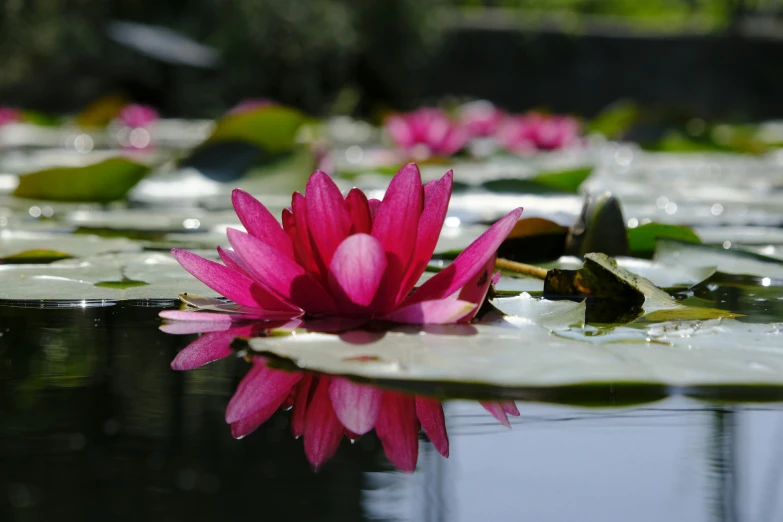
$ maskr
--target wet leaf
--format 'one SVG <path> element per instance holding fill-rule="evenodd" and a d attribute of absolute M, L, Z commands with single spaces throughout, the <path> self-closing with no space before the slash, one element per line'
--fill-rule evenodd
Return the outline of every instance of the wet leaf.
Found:
<path fill-rule="evenodd" d="M 38 171 L 20 176 L 19 184 L 13 193 L 14 196 L 31 199 L 39 199 L 53 201 L 96 202 L 106 203 L 124 198 L 128 191 L 140 181 L 149 171 L 150 167 L 122 158 L 112 158 L 102 162 L 82 167 L 60 167 Z"/>
<path fill-rule="evenodd" d="M 0 263 L 13 264 L 43 264 L 74 257 L 67 253 L 55 250 L 45 249 L 34 249 L 23 251 L 0 258 Z"/>
<path fill-rule="evenodd" d="M 549 298 L 586 299 L 587 305 L 586 319 L 588 323 L 610 324 L 615 323 L 627 323 L 642 315 L 644 305 L 651 309 L 676 307 L 676 304 L 671 296 L 654 285 L 648 280 L 618 266 L 616 261 L 603 254 L 586 254 L 583 268 L 576 270 L 567 270 L 553 269 L 548 271 L 544 284 L 544 295 Z"/>
<path fill-rule="evenodd" d="M 655 261 L 670 265 L 689 267 L 700 267 L 711 266 L 722 272 L 732 274 L 754 275 L 760 277 L 783 279 L 783 260 L 732 248 L 727 249 L 717 246 L 690 243 L 666 239 L 659 239 L 656 243 Z"/>
<path fill-rule="evenodd" d="M 493 392 L 513 396 L 545 387 L 585 384 L 658 384 L 677 388 L 686 393 L 704 385 L 729 384 L 763 384 L 783 386 L 783 346 L 780 342 L 778 330 L 767 325 L 745 324 L 730 319 L 664 323 L 643 328 L 620 327 L 606 334 L 592 328 L 563 330 L 553 330 L 526 319 L 510 317 L 471 325 L 472 330 L 460 325 L 429 327 L 397 327 L 380 336 L 368 334 L 365 344 L 349 342 L 336 335 L 298 331 L 296 335 L 279 335 L 252 339 L 249 344 L 254 350 L 288 359 L 301 368 L 350 376 L 442 393 L 453 390 L 463 395 L 486 386 L 496 387 Z"/>
<path fill-rule="evenodd" d="M 637 257 L 642 257 L 651 258 L 655 250 L 656 240 L 663 238 L 672 239 L 692 243 L 701 243 L 699 236 L 695 233 L 691 227 L 650 222 L 627 230 L 628 242 L 630 252 Z"/>

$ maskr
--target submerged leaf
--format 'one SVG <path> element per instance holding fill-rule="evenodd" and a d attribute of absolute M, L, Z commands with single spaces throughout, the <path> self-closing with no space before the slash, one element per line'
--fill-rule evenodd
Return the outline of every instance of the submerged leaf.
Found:
<path fill-rule="evenodd" d="M 88 201 L 105 203 L 123 198 L 131 188 L 137 184 L 149 171 L 150 167 L 122 158 L 111 158 L 99 163 L 82 167 L 60 167 L 42 170 L 20 176 L 19 184 L 12 194 L 17 197 L 55 201 L 68 201 L 81 202 Z"/>

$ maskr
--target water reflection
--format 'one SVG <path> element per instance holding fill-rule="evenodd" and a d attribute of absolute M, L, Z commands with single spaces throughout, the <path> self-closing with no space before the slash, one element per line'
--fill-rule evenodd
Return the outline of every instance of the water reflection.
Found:
<path fill-rule="evenodd" d="M 379 439 L 389 461 L 400 471 L 413 472 L 417 466 L 420 428 L 441 455 L 449 457 L 449 442 L 443 409 L 439 399 L 405 393 L 354 382 L 344 377 L 305 371 L 291 372 L 275 368 L 266 357 L 243 353 L 251 366 L 239 383 L 226 409 L 225 420 L 230 425 L 233 438 L 242 438 L 254 432 L 280 410 L 290 411 L 290 431 L 294 438 L 302 437 L 305 455 L 316 470 L 334 455 L 344 437 L 353 442 L 373 430 Z M 220 324 L 176 323 L 165 324 L 160 328 L 170 334 L 190 334 L 195 329 L 220 329 L 205 332 L 176 355 L 170 366 L 175 370 L 191 370 L 234 354 L 233 344 L 240 338 L 264 336 L 276 328 L 296 327 L 300 321 L 237 324 L 228 328 Z M 507 401 L 482 401 L 481 405 L 504 426 L 510 427 L 508 415 L 519 416 L 515 402 Z M 355 330 L 345 333 L 336 327 L 337 334 L 350 337 L 355 343 L 374 339 L 383 332 Z"/>

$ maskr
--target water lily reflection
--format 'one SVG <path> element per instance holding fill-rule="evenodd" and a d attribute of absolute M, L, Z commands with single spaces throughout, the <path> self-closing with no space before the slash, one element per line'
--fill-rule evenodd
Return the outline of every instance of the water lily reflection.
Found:
<path fill-rule="evenodd" d="M 234 437 L 241 438 L 251 434 L 280 410 L 289 410 L 291 434 L 297 438 L 302 437 L 305 455 L 316 470 L 334 455 L 344 437 L 353 441 L 375 429 L 389 462 L 402 471 L 413 472 L 417 464 L 419 431 L 423 431 L 437 450 L 446 458 L 449 454 L 449 443 L 442 404 L 437 399 L 378 388 L 370 385 L 356 383 L 341 377 L 305 371 L 289 372 L 271 367 L 266 357 L 250 356 L 251 367 L 238 386 L 227 407 L 225 418 Z M 304 325 L 299 319 L 288 322 L 249 322 L 245 324 L 223 322 L 174 322 L 162 325 L 161 329 L 171 334 L 189 334 L 200 328 L 204 333 L 180 352 L 170 365 L 174 370 L 190 370 L 233 354 L 232 345 L 236 339 L 266 335 L 274 328 L 291 329 Z M 520 415 L 513 401 L 488 401 L 481 404 L 504 425 L 509 426 L 508 415 Z M 345 332 L 355 337 L 357 330 Z"/>

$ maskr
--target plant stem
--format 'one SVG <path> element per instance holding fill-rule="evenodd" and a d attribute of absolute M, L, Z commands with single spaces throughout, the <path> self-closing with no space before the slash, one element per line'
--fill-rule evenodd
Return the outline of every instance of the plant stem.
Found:
<path fill-rule="evenodd" d="M 546 269 L 522 263 L 516 262 L 501 258 L 498 258 L 495 264 L 496 268 L 525 275 L 530 276 L 543 280 L 546 278 L 547 271 Z"/>

